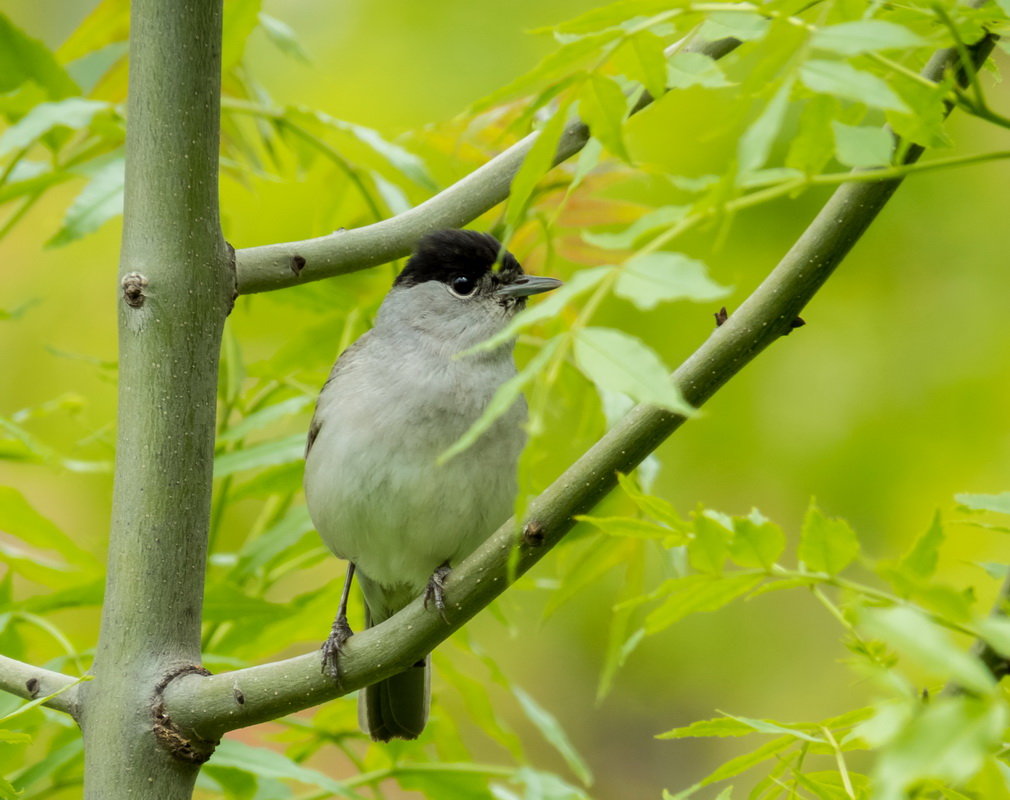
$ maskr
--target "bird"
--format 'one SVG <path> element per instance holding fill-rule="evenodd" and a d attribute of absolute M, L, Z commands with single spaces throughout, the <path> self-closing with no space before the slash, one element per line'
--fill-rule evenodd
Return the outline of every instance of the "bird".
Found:
<path fill-rule="evenodd" d="M 320 393 L 308 433 L 304 479 L 306 502 L 312 522 L 329 550 L 349 563 L 336 619 L 322 648 L 322 671 L 339 680 L 339 650 L 352 633 L 346 617 L 349 592 L 355 574 L 364 596 L 367 627 L 381 623 L 422 594 L 444 618 L 446 575 L 511 516 L 517 490 L 516 467 L 525 439 L 526 403 L 521 396 L 469 448 L 442 464 L 438 459 L 480 417 L 500 386 L 516 374 L 512 340 L 494 348 L 465 353 L 504 329 L 530 296 L 558 288 L 560 280 L 526 274 L 517 260 L 493 235 L 472 230 L 444 229 L 423 236 L 380 305 L 373 326 L 340 355 Z M 429 713 L 430 659 L 429 655 L 404 671 L 359 692 L 359 724 L 374 740 L 415 739 L 423 730 Z"/>

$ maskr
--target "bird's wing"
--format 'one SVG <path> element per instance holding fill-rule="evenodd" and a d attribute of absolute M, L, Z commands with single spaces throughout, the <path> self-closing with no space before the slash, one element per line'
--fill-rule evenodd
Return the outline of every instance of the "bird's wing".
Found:
<path fill-rule="evenodd" d="M 320 392 L 309 428 L 305 453 L 306 459 L 323 425 L 323 420 L 320 413 L 323 398 L 329 385 L 351 364 L 355 361 L 358 354 L 373 331 L 368 331 L 340 354 Z"/>

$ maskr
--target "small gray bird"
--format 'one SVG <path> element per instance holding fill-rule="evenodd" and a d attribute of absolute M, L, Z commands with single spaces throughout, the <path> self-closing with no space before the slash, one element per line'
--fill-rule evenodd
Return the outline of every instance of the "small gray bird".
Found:
<path fill-rule="evenodd" d="M 356 569 L 364 596 L 369 627 L 384 621 L 421 594 L 441 612 L 445 609 L 443 582 L 451 566 L 467 556 L 511 515 L 516 490 L 515 467 L 524 442 L 525 402 L 520 399 L 468 449 L 440 466 L 436 461 L 480 416 L 500 385 L 516 374 L 512 342 L 495 349 L 456 358 L 458 354 L 498 333 L 524 305 L 528 296 L 559 287 L 559 280 L 526 275 L 516 259 L 487 233 L 450 229 L 424 236 L 382 303 L 374 326 L 340 356 L 320 394 L 309 432 L 305 474 L 305 492 L 311 518 L 328 548 L 350 563 L 337 617 L 323 649 L 323 669 L 337 678 L 339 649 L 351 633 L 346 617 L 347 596 Z M 429 671 L 427 657 L 405 671 L 363 690 L 358 707 L 362 728 L 376 740 L 416 739 L 428 719 Z"/>

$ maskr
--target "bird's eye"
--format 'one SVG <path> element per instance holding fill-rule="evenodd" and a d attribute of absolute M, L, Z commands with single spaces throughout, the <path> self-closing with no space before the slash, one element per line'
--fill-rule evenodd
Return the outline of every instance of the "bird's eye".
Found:
<path fill-rule="evenodd" d="M 471 295 L 474 291 L 476 287 L 476 280 L 470 276 L 462 275 L 457 275 L 451 279 L 449 285 L 453 293 L 461 297 L 465 297 Z"/>

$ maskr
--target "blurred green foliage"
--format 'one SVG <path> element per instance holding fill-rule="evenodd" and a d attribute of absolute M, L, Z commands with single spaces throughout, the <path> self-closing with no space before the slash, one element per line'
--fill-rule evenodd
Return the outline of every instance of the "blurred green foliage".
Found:
<path fill-rule="evenodd" d="M 966 647 L 976 637 L 1007 656 L 1010 632 L 985 612 L 1003 576 L 1005 523 L 1006 489 L 1009 344 L 999 300 L 1010 295 L 1003 201 L 1010 170 L 997 156 L 982 165 L 915 174 L 805 316 L 808 323 L 727 388 L 526 579 L 435 654 L 436 697 L 430 729 L 419 742 L 372 746 L 358 733 L 353 703 L 344 700 L 227 738 L 201 777 L 201 797 L 244 798 L 399 796 L 529 798 L 728 797 L 727 780 L 754 798 L 1010 797 L 1001 749 L 1007 723 L 1004 692 Z M 237 247 L 306 238 L 402 213 L 471 171 L 536 127 L 542 131 L 507 204 L 474 223 L 505 238 L 529 271 L 565 277 L 567 286 L 516 321 L 522 374 L 492 410 L 522 389 L 531 400 L 531 443 L 521 465 L 522 504 L 584 450 L 635 399 L 684 408 L 666 372 L 708 335 L 717 306 L 738 304 L 789 246 L 846 168 L 889 165 L 892 145 L 881 124 L 948 157 L 1005 155 L 1007 94 L 993 69 L 961 95 L 910 78 L 933 50 L 1007 27 L 1006 1 L 972 10 L 960 4 L 880 6 L 855 0 L 753 6 L 628 0 L 587 10 L 577 2 L 294 3 L 226 1 L 221 196 L 226 237 Z M 0 653 L 74 674 L 85 672 L 97 632 L 114 433 L 116 220 L 121 207 L 128 15 L 125 1 L 10 5 L 0 15 L 0 246 L 6 268 L 0 318 L 6 384 L 0 402 Z M 341 570 L 317 540 L 300 497 L 301 455 L 311 403 L 335 356 L 367 328 L 397 264 L 239 301 L 225 335 L 204 639 L 206 665 L 215 672 L 306 650 L 323 638 L 339 596 Z M 79 797 L 81 744 L 70 721 L 36 706 L 0 721 L 0 797 Z M 571 162 L 543 176 L 568 113 L 590 121 L 595 139 Z M 662 50 L 699 26 L 702 37 L 738 36 L 745 45 L 718 64 L 696 53 Z M 674 89 L 634 119 L 624 117 L 639 85 L 656 94 Z M 964 112 L 943 123 L 943 101 L 956 99 Z M 24 705 L 4 696 L 0 716 Z M 948 682 L 969 692 L 934 696 Z"/>

